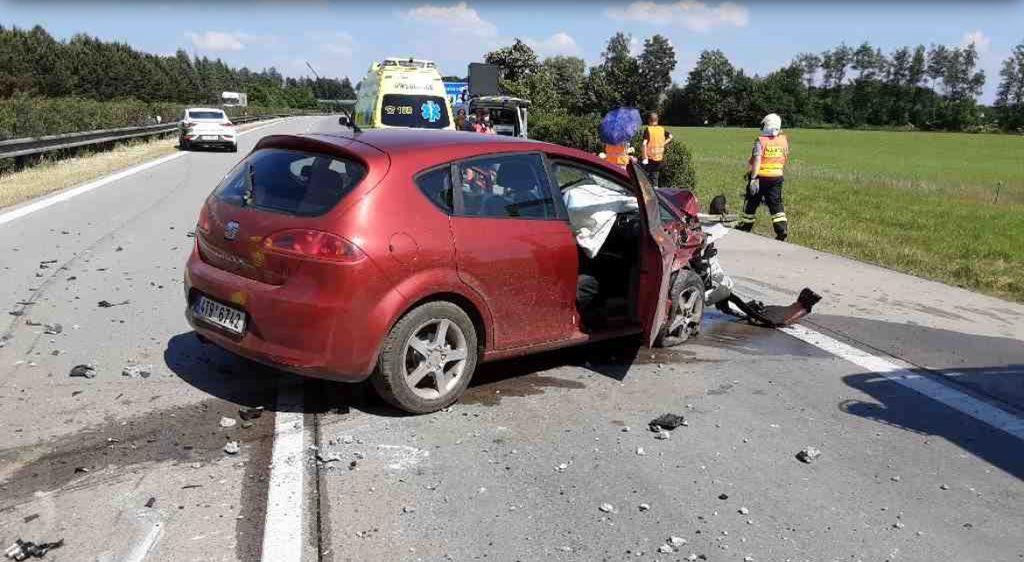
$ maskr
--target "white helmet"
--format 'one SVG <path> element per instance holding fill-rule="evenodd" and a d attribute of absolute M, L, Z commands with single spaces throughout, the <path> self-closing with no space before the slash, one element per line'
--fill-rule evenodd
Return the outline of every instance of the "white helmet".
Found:
<path fill-rule="evenodd" d="M 778 114 L 772 113 L 767 115 L 766 115 L 762 121 L 762 132 L 768 136 L 777 136 L 782 128 L 782 119 Z"/>

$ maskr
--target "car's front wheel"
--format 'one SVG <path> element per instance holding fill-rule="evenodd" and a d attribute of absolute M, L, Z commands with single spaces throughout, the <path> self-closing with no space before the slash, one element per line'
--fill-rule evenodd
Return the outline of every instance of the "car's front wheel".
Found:
<path fill-rule="evenodd" d="M 451 302 L 430 302 L 415 308 L 395 324 L 384 341 L 376 369 L 370 379 L 378 393 L 389 403 L 409 413 L 426 413 L 439 410 L 456 401 L 466 388 L 477 364 L 477 333 L 471 320 L 461 308 Z"/>
<path fill-rule="evenodd" d="M 669 347 L 681 344 L 700 333 L 704 309 L 705 288 L 700 276 L 690 270 L 680 270 L 674 279 L 670 292 L 671 307 L 665 324 L 654 343 L 659 347 Z"/>

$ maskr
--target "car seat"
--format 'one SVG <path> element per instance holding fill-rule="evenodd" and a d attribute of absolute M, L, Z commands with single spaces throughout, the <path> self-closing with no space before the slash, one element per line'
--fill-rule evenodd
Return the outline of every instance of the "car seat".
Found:
<path fill-rule="evenodd" d="M 548 217 L 546 206 L 550 204 L 550 198 L 543 195 L 541 186 L 534 167 L 525 162 L 515 161 L 510 161 L 502 164 L 497 173 L 496 183 L 502 187 L 507 195 L 507 206 L 511 202 L 509 215 L 513 216 L 536 217 Z"/>

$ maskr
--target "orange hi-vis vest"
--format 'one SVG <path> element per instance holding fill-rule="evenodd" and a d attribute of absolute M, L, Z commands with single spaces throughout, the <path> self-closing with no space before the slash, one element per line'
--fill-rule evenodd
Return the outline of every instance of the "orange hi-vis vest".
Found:
<path fill-rule="evenodd" d="M 606 144 L 604 151 L 606 160 L 611 163 L 626 168 L 629 162 L 628 145 L 612 145 Z"/>
<path fill-rule="evenodd" d="M 784 167 L 788 159 L 789 151 L 788 138 L 784 135 L 779 135 L 774 137 L 764 136 L 760 136 L 759 139 L 761 150 L 760 157 L 761 155 L 760 169 L 756 172 L 758 177 L 774 178 L 783 176 Z M 750 164 L 753 165 L 754 161 L 753 155 L 750 160 Z"/>
<path fill-rule="evenodd" d="M 662 161 L 664 157 L 665 147 L 666 133 L 663 126 L 658 125 L 656 126 L 647 126 L 648 139 L 647 146 L 647 157 L 651 160 L 658 162 Z"/>

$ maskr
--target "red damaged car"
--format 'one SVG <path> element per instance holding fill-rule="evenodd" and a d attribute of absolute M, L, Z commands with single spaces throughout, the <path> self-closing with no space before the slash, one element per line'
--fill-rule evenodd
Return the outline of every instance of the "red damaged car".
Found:
<path fill-rule="evenodd" d="M 705 286 L 692 266 L 705 241 L 696 216 L 696 200 L 687 192 L 656 192 L 635 164 L 627 172 L 579 150 L 516 138 L 456 132 L 393 129 L 355 133 L 268 136 L 222 180 L 203 205 L 197 225 L 195 247 L 186 267 L 187 318 L 201 338 L 239 355 L 295 373 L 350 382 L 369 378 L 382 397 L 404 411 L 420 413 L 441 409 L 459 398 L 479 363 L 610 338 L 641 334 L 646 345 L 671 345 L 699 332 Z"/>

